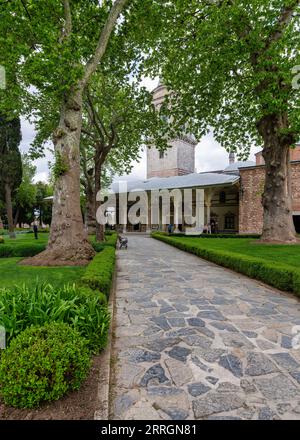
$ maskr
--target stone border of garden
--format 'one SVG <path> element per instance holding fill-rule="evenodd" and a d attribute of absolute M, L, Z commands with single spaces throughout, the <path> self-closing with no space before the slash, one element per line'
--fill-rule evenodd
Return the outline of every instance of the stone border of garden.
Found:
<path fill-rule="evenodd" d="M 110 404 L 110 393 L 111 371 L 111 360 L 113 341 L 113 333 L 115 313 L 115 303 L 117 271 L 117 261 L 116 261 L 112 284 L 110 291 L 108 307 L 111 317 L 111 322 L 109 331 L 108 336 L 108 340 L 107 345 L 101 355 L 101 362 L 103 366 L 101 369 L 101 377 L 98 385 L 97 400 L 97 405 L 99 409 L 95 411 L 94 416 L 94 420 L 109 420 Z"/>

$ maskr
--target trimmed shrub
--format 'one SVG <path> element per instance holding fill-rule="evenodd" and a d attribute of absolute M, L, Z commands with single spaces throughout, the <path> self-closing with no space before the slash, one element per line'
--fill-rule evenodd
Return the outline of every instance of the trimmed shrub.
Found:
<path fill-rule="evenodd" d="M 43 325 L 53 322 L 63 322 L 69 325 L 78 331 L 81 335 L 87 339 L 89 347 L 95 354 L 106 346 L 108 333 L 110 322 L 110 316 L 106 305 L 103 304 L 103 296 L 87 290 L 83 290 L 75 285 L 68 285 L 61 288 L 56 288 L 48 284 L 38 284 L 35 286 L 29 286 L 15 287 L 11 289 L 4 289 L 0 290 L 0 324 L 6 329 L 7 345 L 9 345 L 14 337 L 32 325 Z"/>
<path fill-rule="evenodd" d="M 98 242 L 92 241 L 92 245 L 95 251 L 97 252 L 101 252 L 105 247 L 110 246 L 116 247 L 118 236 L 115 232 L 111 231 L 105 233 L 105 241 L 103 242 Z"/>
<path fill-rule="evenodd" d="M 93 242 L 91 243 L 95 251 L 95 252 L 99 253 L 100 252 L 105 248 L 105 244 L 100 242 Z"/>
<path fill-rule="evenodd" d="M 108 299 L 111 287 L 114 273 L 115 265 L 115 250 L 113 246 L 108 246 L 103 249 L 103 251 L 96 255 L 92 261 L 87 267 L 85 273 L 81 279 L 81 284 L 85 285 L 92 289 L 97 290 L 104 293 Z"/>
<path fill-rule="evenodd" d="M 170 234 L 163 232 L 156 232 L 152 234 L 157 234 L 166 236 L 175 237 L 196 238 L 204 238 L 213 239 L 217 238 L 240 239 L 259 239 L 261 235 L 255 234 L 243 234 L 245 235 L 239 234 L 233 234 L 235 233 L 229 234 L 224 233 L 212 234 L 206 234 L 192 235 L 188 235 L 180 233 L 176 234 Z"/>
<path fill-rule="evenodd" d="M 114 232 L 110 234 L 106 234 L 105 240 L 106 238 L 105 245 L 108 246 L 113 246 L 115 248 L 117 243 L 118 237 L 117 233 Z"/>
<path fill-rule="evenodd" d="M 281 290 L 293 292 L 300 295 L 300 270 L 284 264 L 279 264 L 266 261 L 261 258 L 251 257 L 243 254 L 235 253 L 231 253 L 230 251 L 214 250 L 201 247 L 201 241 L 196 242 L 193 245 L 185 242 L 178 237 L 174 237 L 159 233 L 153 233 L 152 237 L 167 243 L 180 249 L 196 255 L 220 265 L 241 273 L 250 277 L 264 282 Z"/>
<path fill-rule="evenodd" d="M 0 248 L 0 258 L 26 257 L 32 257 L 45 250 L 46 246 L 46 244 L 38 243 L 30 244 L 32 243 L 24 244 L 18 244 L 16 243 L 12 245 L 7 244 L 3 244 Z"/>
<path fill-rule="evenodd" d="M 4 244 L 5 242 L 4 238 L 1 236 L 0 237 L 0 244 Z"/>
<path fill-rule="evenodd" d="M 9 348 L 2 354 L 0 366 L 0 394 L 6 405 L 21 408 L 34 408 L 44 401 L 50 401 L 59 399 L 69 391 L 78 390 L 81 384 L 88 374 L 90 366 L 90 357 L 86 341 L 78 332 L 67 325 L 62 323 L 54 323 L 40 327 L 30 327 L 13 340 Z"/>
<path fill-rule="evenodd" d="M 78 286 L 77 288 L 80 293 L 81 294 L 93 296 L 97 295 L 99 303 L 103 305 L 107 305 L 107 299 L 106 295 L 98 290 L 94 290 L 90 288 L 87 286 Z"/>

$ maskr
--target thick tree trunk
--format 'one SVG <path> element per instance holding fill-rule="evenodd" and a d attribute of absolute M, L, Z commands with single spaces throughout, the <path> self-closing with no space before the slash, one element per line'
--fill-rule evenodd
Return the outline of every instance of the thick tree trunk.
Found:
<path fill-rule="evenodd" d="M 266 173 L 265 178 L 265 185 L 263 197 L 264 216 L 263 221 L 263 231 L 261 241 L 268 242 L 273 242 L 292 243 L 297 242 L 295 229 L 292 216 L 292 204 L 290 178 L 290 148 L 293 142 L 291 136 L 284 136 L 282 133 L 284 129 L 288 127 L 287 117 L 279 117 L 275 115 L 270 115 L 263 118 L 258 125 L 259 131 L 264 141 L 263 155 L 265 162 Z"/>
<path fill-rule="evenodd" d="M 12 205 L 11 188 L 10 187 L 8 184 L 5 184 L 5 200 L 6 208 L 8 223 L 9 234 L 10 238 L 16 238 L 15 232 L 14 229 L 13 212 Z"/>
<path fill-rule="evenodd" d="M 102 164 L 100 163 L 100 159 L 101 158 L 97 157 L 97 153 L 96 151 L 95 160 L 95 214 L 102 203 L 96 200 L 97 196 L 97 195 L 101 189 L 101 184 Z M 99 242 L 103 242 L 105 239 L 105 226 L 100 224 L 96 221 L 96 241 Z"/>
<path fill-rule="evenodd" d="M 80 204 L 80 152 L 79 148 L 81 131 L 82 117 L 82 88 L 70 94 L 62 106 L 59 126 L 54 134 L 55 156 L 60 157 L 61 167 L 61 171 L 56 169 L 56 173 L 60 174 L 56 179 L 52 213 L 52 220 L 49 241 L 46 251 L 32 258 L 25 260 L 23 264 L 38 265 L 83 265 L 88 263 L 95 253 L 89 241 L 84 227 Z"/>

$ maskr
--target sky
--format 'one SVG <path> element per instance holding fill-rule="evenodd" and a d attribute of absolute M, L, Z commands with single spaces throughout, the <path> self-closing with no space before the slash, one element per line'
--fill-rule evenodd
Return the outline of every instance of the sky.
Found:
<path fill-rule="evenodd" d="M 198 172 L 204 172 L 223 169 L 229 164 L 228 153 L 214 138 L 213 134 L 211 133 L 202 138 L 196 148 L 195 157 L 195 165 Z M 34 181 L 47 181 L 49 174 L 49 169 L 48 165 L 49 161 L 52 161 L 52 156 L 50 152 L 46 150 L 45 157 L 35 161 L 37 171 Z M 27 152 L 35 136 L 34 126 L 24 119 L 21 120 L 22 129 L 22 141 L 20 147 L 22 152 Z M 122 176 L 122 179 L 131 180 L 146 179 L 146 151 L 143 151 L 141 155 L 141 159 L 139 163 L 135 161 L 131 174 L 126 176 Z M 158 85 L 158 78 L 153 79 L 145 78 L 142 83 L 150 92 Z M 255 153 L 261 149 L 259 148 L 252 148 L 249 160 L 255 160 Z"/>

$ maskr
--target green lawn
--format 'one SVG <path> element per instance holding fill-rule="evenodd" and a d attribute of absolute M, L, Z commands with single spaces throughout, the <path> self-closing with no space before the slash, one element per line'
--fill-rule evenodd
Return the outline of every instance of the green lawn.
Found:
<path fill-rule="evenodd" d="M 0 287 L 9 287 L 14 285 L 31 284 L 37 281 L 50 283 L 56 286 L 61 286 L 64 284 L 73 283 L 80 279 L 85 271 L 85 267 L 35 267 L 18 265 L 18 262 L 22 260 L 22 258 L 0 258 Z M 40 233 L 37 240 L 35 239 L 33 234 L 27 233 L 29 234 L 17 234 L 16 239 L 11 239 L 7 236 L 4 236 L 5 241 L 5 245 L 29 245 L 38 243 L 41 244 L 47 244 L 49 233 Z M 91 242 L 95 242 L 95 237 L 90 237 Z"/>
<path fill-rule="evenodd" d="M 56 286 L 61 286 L 64 284 L 73 283 L 82 276 L 84 272 L 84 268 L 80 267 L 35 267 L 18 265 L 18 262 L 22 260 L 22 258 L 0 258 L 0 287 L 10 287 L 15 285 L 32 284 L 38 281 L 52 284 Z M 42 233 L 38 235 L 38 239 L 36 240 L 33 233 L 21 234 L 16 233 L 16 239 L 11 239 L 7 236 L 4 236 L 5 241 L 5 245 L 10 245 L 12 246 L 21 244 L 24 245 L 28 244 L 29 245 L 38 243 L 41 244 L 47 244 L 49 233 Z"/>
<path fill-rule="evenodd" d="M 36 281 L 49 283 L 58 286 L 70 283 L 71 284 L 75 282 L 83 275 L 85 268 L 81 267 L 41 267 L 21 266 L 17 264 L 21 259 L 19 258 L 0 258 L 0 288 L 5 287 L 10 287 L 16 285 L 22 285 L 23 283 L 30 284 L 34 284 Z"/>
<path fill-rule="evenodd" d="M 266 261 L 286 264 L 300 269 L 300 245 L 270 245 L 258 244 L 257 240 L 238 238 L 232 239 L 228 238 L 224 239 L 220 238 L 211 238 L 207 239 L 203 238 L 181 237 L 172 236 L 172 239 L 190 245 L 206 249 L 217 250 L 231 252 L 264 259 Z"/>
<path fill-rule="evenodd" d="M 5 244 L 9 245 L 20 244 L 25 244 L 44 243 L 46 244 L 48 240 L 49 235 L 48 233 L 44 233 L 38 234 L 38 239 L 36 240 L 33 233 L 25 233 L 27 234 L 21 233 L 21 234 L 16 233 L 16 237 L 15 239 L 11 239 L 8 235 L 3 235 L 4 241 L 5 239 Z"/>

